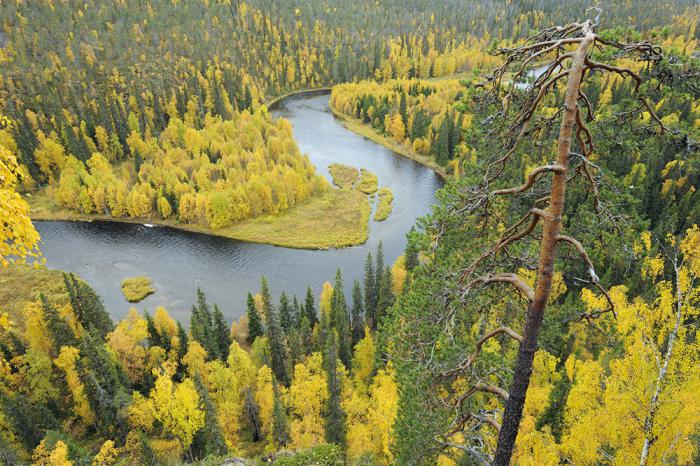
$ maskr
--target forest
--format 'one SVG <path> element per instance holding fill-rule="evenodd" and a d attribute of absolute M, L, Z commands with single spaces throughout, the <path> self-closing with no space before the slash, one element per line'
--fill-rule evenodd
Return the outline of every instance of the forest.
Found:
<path fill-rule="evenodd" d="M 0 3 L 0 464 L 15 465 L 482 465 L 691 465 L 700 463 L 700 59 L 700 10 L 693 0 L 583 2 L 578 0 L 462 1 L 201 0 L 17 1 Z M 39 233 L 40 220 L 148 222 L 255 242 L 341 254 L 344 246 L 366 247 L 358 274 L 336 254 L 335 275 L 314 284 L 296 267 L 306 293 L 276 287 L 273 266 L 239 304 L 213 301 L 207 283 L 193 274 L 188 319 L 174 319 L 175 308 L 124 303 L 124 310 L 111 309 L 86 276 L 53 268 Z M 327 112 L 339 126 L 433 170 L 441 180 L 430 210 L 407 231 L 388 230 L 402 246 L 398 255 L 386 255 L 387 237 L 369 246 L 372 235 L 406 213 L 399 190 L 389 188 L 383 173 L 346 161 L 319 166 L 295 138 L 296 126 L 269 110 L 289 95 L 309 90 L 327 92 Z M 241 311 L 233 317 L 221 309 L 230 304 Z"/>

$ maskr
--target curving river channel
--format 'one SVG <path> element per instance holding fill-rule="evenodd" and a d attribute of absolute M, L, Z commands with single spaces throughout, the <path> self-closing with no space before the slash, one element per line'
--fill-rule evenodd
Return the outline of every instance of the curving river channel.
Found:
<path fill-rule="evenodd" d="M 246 293 L 258 290 L 261 275 L 267 276 L 274 299 L 283 291 L 294 293 L 302 300 L 308 284 L 318 297 L 324 280 L 332 281 L 339 266 L 343 273 L 345 290 L 348 295 L 354 279 L 363 280 L 365 256 L 382 241 L 387 263 L 392 263 L 405 249 L 405 236 L 417 218 L 429 212 L 442 182 L 433 171 L 344 128 L 329 111 L 327 93 L 320 95 L 299 95 L 290 97 L 278 103 L 272 113 L 291 120 L 295 138 L 320 173 L 329 177 L 327 166 L 335 162 L 366 168 L 378 175 L 380 186 L 389 186 L 395 194 L 393 212 L 385 222 L 370 221 L 368 242 L 362 246 L 321 251 L 292 249 L 250 243 L 163 227 L 148 227 L 134 224 L 110 222 L 34 222 L 42 238 L 41 248 L 49 267 L 74 272 L 89 282 L 103 299 L 113 318 L 123 318 L 130 307 L 152 310 L 163 305 L 174 317 L 187 323 L 197 287 L 201 287 L 211 304 L 216 302 L 230 321 L 245 313 Z M 144 274 L 153 280 L 156 292 L 136 305 L 128 303 L 121 293 L 120 284 L 123 279 Z"/>

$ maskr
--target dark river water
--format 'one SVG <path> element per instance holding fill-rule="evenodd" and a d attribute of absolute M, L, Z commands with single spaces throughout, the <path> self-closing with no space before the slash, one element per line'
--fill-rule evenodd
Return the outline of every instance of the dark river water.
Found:
<path fill-rule="evenodd" d="M 152 310 L 162 305 L 177 319 L 189 324 L 189 312 L 195 300 L 196 287 L 201 287 L 211 303 L 217 303 L 229 320 L 236 319 L 245 312 L 246 293 L 259 290 L 260 276 L 267 276 L 274 299 L 283 291 L 303 299 L 307 284 L 311 286 L 317 298 L 324 281 L 332 281 L 337 267 L 342 270 L 347 294 L 355 279 L 362 280 L 364 273 L 364 261 L 368 251 L 374 252 L 382 240 L 387 263 L 391 263 L 405 250 L 405 236 L 417 218 L 429 212 L 441 183 L 433 171 L 346 129 L 338 123 L 328 108 L 328 95 L 295 96 L 282 101 L 272 113 L 290 120 L 299 146 L 321 173 L 328 177 L 327 165 L 336 162 L 366 168 L 378 175 L 380 186 L 389 186 L 395 195 L 392 215 L 384 222 L 370 221 L 368 242 L 362 246 L 322 251 L 300 250 L 256 244 L 165 228 L 110 222 L 35 222 L 42 239 L 41 249 L 49 267 L 74 272 L 89 282 L 100 295 L 114 318 L 123 318 L 130 307 Z M 144 274 L 153 280 L 156 292 L 138 304 L 129 304 L 121 293 L 120 284 L 123 279 Z"/>

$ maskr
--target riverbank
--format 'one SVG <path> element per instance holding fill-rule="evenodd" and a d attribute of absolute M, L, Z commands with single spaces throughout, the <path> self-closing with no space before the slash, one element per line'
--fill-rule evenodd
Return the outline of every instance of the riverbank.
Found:
<path fill-rule="evenodd" d="M 111 217 L 107 215 L 83 214 L 60 207 L 45 190 L 35 192 L 26 198 L 30 206 L 32 221 L 105 221 L 138 224 L 155 225 L 249 242 L 298 249 L 327 249 L 354 246 L 365 243 L 368 236 L 368 222 L 371 208 L 366 196 L 359 192 L 332 189 L 326 193 L 311 198 L 299 205 L 295 206 L 276 216 L 266 216 L 245 220 L 229 227 L 215 230 L 200 225 L 182 224 L 175 221 L 156 218 Z"/>
<path fill-rule="evenodd" d="M 325 86 L 324 87 L 312 88 L 308 88 L 300 90 L 292 91 L 279 96 L 271 97 L 265 100 L 264 103 L 269 110 L 273 110 L 276 106 L 284 100 L 290 97 L 302 95 L 309 95 L 307 96 L 320 95 L 326 93 L 330 93 L 333 87 Z"/>
<path fill-rule="evenodd" d="M 331 111 L 341 125 L 347 129 L 357 134 L 367 138 L 376 143 L 400 155 L 411 159 L 431 169 L 445 182 L 448 177 L 443 167 L 436 163 L 432 157 L 419 154 L 402 144 L 396 142 L 387 137 L 376 132 L 373 128 L 358 122 L 354 119 L 342 113 L 335 108 L 330 101 L 328 105 Z"/>
<path fill-rule="evenodd" d="M 373 129 L 362 124 L 340 112 L 329 101 L 328 106 L 332 113 L 343 127 L 351 131 L 368 139 L 400 155 L 411 159 L 433 170 L 443 181 L 447 181 L 447 174 L 442 166 L 436 163 L 432 157 L 418 154 L 410 148 L 396 142 L 385 136 L 378 133 Z M 327 87 L 300 90 L 289 92 L 281 96 L 275 97 L 265 101 L 265 105 L 271 110 L 285 99 L 295 96 L 306 95 L 313 96 L 332 92 L 332 87 Z M 454 77 L 434 78 L 437 79 L 458 79 Z"/>

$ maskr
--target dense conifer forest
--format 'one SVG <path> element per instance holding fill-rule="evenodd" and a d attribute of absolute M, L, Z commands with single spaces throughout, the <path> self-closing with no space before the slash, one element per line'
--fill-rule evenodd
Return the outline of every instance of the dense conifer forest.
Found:
<path fill-rule="evenodd" d="M 584 2 L 577 0 L 496 1 L 166 0 L 17 0 L 0 3 L 0 464 L 15 465 L 436 465 L 691 465 L 700 463 L 700 113 L 699 8 L 693 0 Z M 387 258 L 382 241 L 365 257 L 363 279 L 346 281 L 346 269 L 308 286 L 304 294 L 272 289 L 265 275 L 238 306 L 240 317 L 226 316 L 196 276 L 189 320 L 177 321 L 166 308 L 132 309 L 119 321 L 86 279 L 55 269 L 42 255 L 35 219 L 125 220 L 151 222 L 240 238 L 293 247 L 322 248 L 362 244 L 372 233 L 367 224 L 403 214 L 391 209 L 400 200 L 368 169 L 335 163 L 328 167 L 331 183 L 299 148 L 291 122 L 273 116 L 267 106 L 290 92 L 327 89 L 330 110 L 346 128 L 431 168 L 445 178 L 431 211 L 405 233 L 406 248 L 396 260 Z M 147 289 L 134 303 L 154 292 L 148 277 L 138 277 Z"/>

